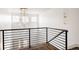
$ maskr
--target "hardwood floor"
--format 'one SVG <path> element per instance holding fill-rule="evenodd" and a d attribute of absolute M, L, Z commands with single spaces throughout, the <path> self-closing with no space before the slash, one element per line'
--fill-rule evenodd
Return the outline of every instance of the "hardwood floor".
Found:
<path fill-rule="evenodd" d="M 23 48 L 19 50 L 59 50 L 57 48 L 48 43 L 42 43 L 44 44 L 39 44 L 41 45 L 37 46 L 30 48 Z"/>

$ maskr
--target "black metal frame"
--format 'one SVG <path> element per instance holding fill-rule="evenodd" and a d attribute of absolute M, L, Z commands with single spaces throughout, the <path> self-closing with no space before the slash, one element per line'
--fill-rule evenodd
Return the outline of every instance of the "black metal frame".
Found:
<path fill-rule="evenodd" d="M 25 29 L 29 30 L 29 48 L 31 48 L 31 29 L 41 29 L 45 28 L 46 30 L 46 43 L 48 43 L 53 40 L 57 37 L 62 33 L 65 32 L 65 41 L 66 39 L 65 44 L 65 50 L 67 50 L 67 44 L 68 46 L 67 41 L 67 34 L 68 30 L 60 29 L 52 28 L 46 27 L 42 27 L 40 28 L 29 28 L 17 29 L 8 29 L 0 30 L 1 32 L 2 30 L 2 34 L 3 38 L 2 36 L 3 42 L 3 51 L 5 49 L 4 44 L 4 31 L 8 31 L 21 30 L 25 30 Z M 52 29 L 61 31 L 63 32 L 61 32 L 57 35 L 54 37 L 52 37 L 54 38 L 48 41 L 48 29 Z"/>
<path fill-rule="evenodd" d="M 46 43 L 48 43 L 48 28 L 46 26 Z"/>
<path fill-rule="evenodd" d="M 3 43 L 3 51 L 4 49 L 4 30 L 2 30 L 2 37 L 3 41 L 2 39 Z"/>
<path fill-rule="evenodd" d="M 67 34 L 69 34 L 67 32 L 69 31 L 65 31 L 66 34 L 65 38 L 66 42 L 65 46 L 66 44 L 66 50 L 68 49 L 67 45 L 68 47 L 68 42 L 67 44 L 68 40 L 67 41 L 68 36 Z"/>
<path fill-rule="evenodd" d="M 30 36 L 31 32 L 30 31 L 31 29 L 29 27 L 29 48 L 31 48 L 31 40 Z"/>

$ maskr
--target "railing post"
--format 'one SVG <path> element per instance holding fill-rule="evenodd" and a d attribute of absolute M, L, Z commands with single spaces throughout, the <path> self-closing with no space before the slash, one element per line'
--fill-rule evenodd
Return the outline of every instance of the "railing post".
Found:
<path fill-rule="evenodd" d="M 31 29 L 29 27 L 29 48 L 31 48 Z"/>
<path fill-rule="evenodd" d="M 46 26 L 46 43 L 48 43 L 48 28 Z"/>
<path fill-rule="evenodd" d="M 67 51 L 67 44 L 68 46 L 67 42 L 67 37 L 68 39 L 67 34 L 68 31 L 65 31 L 65 36 L 66 44 L 66 48 L 65 48 Z"/>
<path fill-rule="evenodd" d="M 3 47 L 2 45 L 4 51 L 4 30 L 2 30 L 2 43 Z"/>

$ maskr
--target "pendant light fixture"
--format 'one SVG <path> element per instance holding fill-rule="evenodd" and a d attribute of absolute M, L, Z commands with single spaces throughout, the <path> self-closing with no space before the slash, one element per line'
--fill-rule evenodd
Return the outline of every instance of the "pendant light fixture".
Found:
<path fill-rule="evenodd" d="M 20 8 L 20 19 L 19 19 L 22 26 L 25 27 L 26 27 L 26 23 L 23 21 L 26 21 L 25 17 L 27 16 L 27 12 L 28 8 Z"/>

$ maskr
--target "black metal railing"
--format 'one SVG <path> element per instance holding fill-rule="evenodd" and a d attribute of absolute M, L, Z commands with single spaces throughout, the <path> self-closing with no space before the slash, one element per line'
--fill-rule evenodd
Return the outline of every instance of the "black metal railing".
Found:
<path fill-rule="evenodd" d="M 3 47 L 2 45 L 4 51 L 5 50 L 17 50 L 23 48 L 27 48 L 25 47 L 29 48 L 36 47 L 40 46 L 40 44 L 45 43 L 45 42 L 50 44 L 54 46 L 59 49 L 63 50 L 67 50 L 67 33 L 68 31 L 67 30 L 59 29 L 51 28 L 47 27 L 44 27 L 40 28 L 31 28 L 17 29 L 8 29 L 0 30 L 2 33 L 2 41 L 3 45 L 2 43 Z"/>
<path fill-rule="evenodd" d="M 66 30 L 53 28 L 48 28 L 48 43 L 49 43 L 57 48 L 61 50 L 67 50 L 67 32 L 69 31 Z"/>

